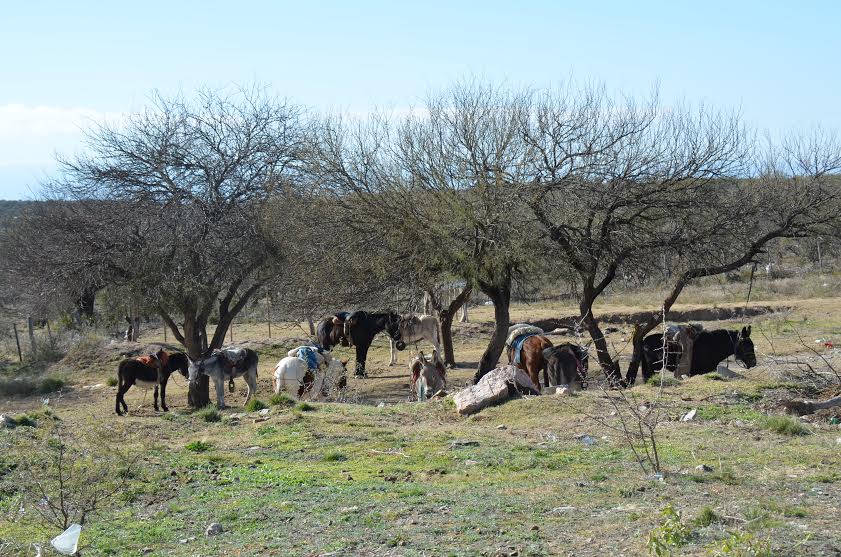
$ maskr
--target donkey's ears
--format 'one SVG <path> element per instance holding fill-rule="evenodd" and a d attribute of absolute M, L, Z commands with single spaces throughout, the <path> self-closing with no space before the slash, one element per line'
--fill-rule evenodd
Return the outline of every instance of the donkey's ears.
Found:
<path fill-rule="evenodd" d="M 741 335 L 744 338 L 749 338 L 750 336 L 751 331 L 751 327 L 750 325 L 742 328 Z"/>

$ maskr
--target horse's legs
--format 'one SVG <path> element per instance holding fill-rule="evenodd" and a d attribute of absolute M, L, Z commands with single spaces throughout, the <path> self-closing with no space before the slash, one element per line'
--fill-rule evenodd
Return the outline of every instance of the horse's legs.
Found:
<path fill-rule="evenodd" d="M 123 413 L 128 411 L 127 405 L 124 400 L 124 395 L 127 391 L 130 385 L 126 385 L 126 382 L 122 374 L 118 374 L 118 389 L 116 397 L 115 410 L 118 415 L 123 415 Z M 121 411 L 121 404 L 123 405 L 124 411 Z"/>
<path fill-rule="evenodd" d="M 165 401 L 166 392 L 166 388 L 168 377 L 165 376 L 161 378 L 160 385 L 160 396 L 161 406 L 164 412 L 168 412 L 168 408 Z"/>
<path fill-rule="evenodd" d="M 158 399 L 159 391 L 159 386 L 157 382 L 154 386 L 153 395 L 154 404 L 154 408 L 156 412 L 159 411 Z"/>
<path fill-rule="evenodd" d="M 356 371 L 355 373 L 357 377 L 367 377 L 367 373 L 365 368 L 367 356 L 369 345 L 361 344 L 356 344 Z"/>
<path fill-rule="evenodd" d="M 225 408 L 224 397 L 224 378 L 220 376 L 221 377 L 214 377 L 213 379 L 217 396 L 217 409 L 221 410 Z"/>
<path fill-rule="evenodd" d="M 248 372 L 244 377 L 248 390 L 246 398 L 246 405 L 252 398 L 256 397 L 257 383 L 257 373 L 256 369 Z"/>
<path fill-rule="evenodd" d="M 389 337 L 390 345 L 390 353 L 391 357 L 390 361 L 389 366 L 393 366 L 396 365 L 396 341 L 392 338 Z"/>

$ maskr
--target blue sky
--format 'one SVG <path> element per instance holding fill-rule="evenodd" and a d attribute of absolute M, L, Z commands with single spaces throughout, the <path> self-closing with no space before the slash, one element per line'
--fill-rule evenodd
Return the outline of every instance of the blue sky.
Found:
<path fill-rule="evenodd" d="M 602 81 L 613 91 L 644 95 L 658 81 L 663 102 L 684 100 L 740 109 L 748 122 L 772 133 L 821 125 L 831 129 L 841 129 L 841 38 L 836 28 L 841 21 L 841 2 L 587 2 L 390 2 L 172 1 L 117 2 L 44 0 L 0 3 L 0 198 L 30 198 L 32 186 L 52 170 L 53 152 L 71 153 L 79 149 L 80 129 L 90 121 L 142 108 L 152 90 L 189 92 L 202 85 L 219 86 L 256 81 L 267 84 L 279 95 L 315 109 L 364 111 L 376 107 L 405 107 L 419 102 L 425 94 L 468 75 L 519 85 L 546 86 L 573 77 L 579 81 Z"/>

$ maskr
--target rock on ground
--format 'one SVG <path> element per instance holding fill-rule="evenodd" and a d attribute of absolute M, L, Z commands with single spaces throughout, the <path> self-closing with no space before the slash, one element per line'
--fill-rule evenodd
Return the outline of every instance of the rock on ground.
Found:
<path fill-rule="evenodd" d="M 517 392 L 531 394 L 538 394 L 539 390 L 524 371 L 514 366 L 506 365 L 497 368 L 489 372 L 475 385 L 469 387 L 455 394 L 453 398 L 457 411 L 461 415 L 467 415 L 475 413 L 488 406 L 506 400 L 513 394 Z"/>

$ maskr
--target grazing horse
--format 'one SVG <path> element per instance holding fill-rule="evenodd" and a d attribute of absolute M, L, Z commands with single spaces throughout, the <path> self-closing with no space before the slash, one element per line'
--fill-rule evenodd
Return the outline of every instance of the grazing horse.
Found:
<path fill-rule="evenodd" d="M 412 391 L 416 396 L 418 401 L 423 401 L 427 399 L 430 394 L 434 394 L 446 388 L 446 368 L 437 351 L 433 351 L 432 360 L 427 359 L 421 351 L 411 360 L 410 367 L 412 382 Z"/>
<path fill-rule="evenodd" d="M 214 384 L 217 396 L 217 409 L 225 409 L 224 396 L 224 382 L 227 378 L 231 383 L 235 377 L 243 377 L 248 388 L 245 404 L 256 395 L 258 356 L 254 350 L 247 348 L 229 348 L 218 351 L 207 357 L 194 361 L 190 359 L 188 374 L 190 383 L 195 384 L 201 374 L 207 375 Z"/>
<path fill-rule="evenodd" d="M 698 333 L 693 346 L 691 366 L 689 372 L 690 376 L 708 373 L 716 370 L 719 363 L 732 355 L 744 364 L 747 369 L 756 366 L 756 359 L 753 342 L 750 338 L 751 327 L 747 326 L 738 331 L 720 329 Z M 648 380 L 655 371 L 663 370 L 664 364 L 663 348 L 664 344 L 663 333 L 647 335 L 643 341 L 642 360 L 643 379 Z M 666 345 L 665 368 L 673 372 L 677 369 L 681 354 L 680 344 L 667 338 Z"/>
<path fill-rule="evenodd" d="M 129 410 L 124 399 L 125 394 L 134 384 L 147 388 L 154 386 L 154 408 L 158 412 L 158 392 L 160 387 L 160 394 L 161 406 L 164 411 L 169 411 L 165 401 L 167 383 L 172 372 L 178 371 L 187 379 L 189 361 L 186 354 L 180 352 L 170 353 L 161 350 L 153 355 L 131 359 L 126 359 L 120 362 L 118 369 L 118 389 L 116 397 L 115 409 L 118 416 Z"/>
<path fill-rule="evenodd" d="M 440 353 L 440 346 L 439 323 L 436 317 L 424 314 L 419 316 L 415 315 L 401 315 L 399 328 L 400 334 L 400 340 L 390 339 L 391 351 L 391 360 L 389 365 L 392 366 L 396 364 L 396 351 L 405 349 L 406 345 L 412 343 L 416 344 L 422 340 L 425 340 L 433 345 L 435 351 Z"/>
<path fill-rule="evenodd" d="M 527 372 L 535 385 L 539 387 L 540 383 L 539 377 L 541 369 L 545 372 L 546 362 L 544 356 L 544 351 L 553 346 L 551 342 L 547 337 L 538 334 L 534 334 L 523 340 L 517 355 L 517 340 L 510 346 L 508 351 L 509 363 L 514 365 Z M 549 386 L 548 382 L 545 386 Z"/>
<path fill-rule="evenodd" d="M 355 346 L 356 356 L 356 363 L 355 376 L 360 377 L 367 377 L 365 366 L 369 348 L 376 334 L 384 331 L 393 341 L 400 341 L 401 337 L 399 328 L 400 318 L 395 312 L 381 313 L 370 313 L 363 311 L 355 311 L 349 315 L 345 322 L 345 335 L 348 339 L 351 346 Z"/>
<path fill-rule="evenodd" d="M 333 316 L 322 319 L 317 325 L 316 334 L 317 340 L 320 346 L 327 350 L 331 350 L 335 346 L 340 345 L 345 346 L 349 346 L 349 341 L 345 333 L 345 322 L 350 314 L 349 312 L 339 312 Z"/>
<path fill-rule="evenodd" d="M 580 388 L 585 388 L 586 381 L 588 357 L 586 349 L 576 344 L 566 343 L 556 346 L 551 346 L 543 350 L 543 357 L 545 362 L 544 377 L 547 386 L 552 386 L 573 389 L 577 381 Z"/>
<path fill-rule="evenodd" d="M 346 386 L 346 361 L 341 361 L 336 358 L 331 357 L 329 352 L 325 352 L 322 362 L 317 368 L 313 369 L 306 360 L 299 356 L 288 356 L 281 359 L 275 367 L 273 374 L 274 380 L 274 391 L 277 395 L 282 390 L 289 390 L 296 387 L 296 397 L 300 399 L 306 392 L 314 392 L 326 397 L 331 387 L 335 386 L 341 389 Z"/>

